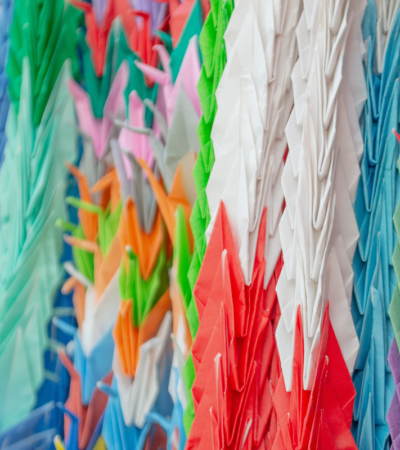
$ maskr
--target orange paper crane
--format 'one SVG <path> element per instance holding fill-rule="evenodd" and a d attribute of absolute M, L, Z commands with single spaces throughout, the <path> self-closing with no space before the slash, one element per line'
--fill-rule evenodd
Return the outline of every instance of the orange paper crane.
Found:
<path fill-rule="evenodd" d="M 73 236 L 65 235 L 64 238 L 69 245 L 77 247 L 94 254 L 94 286 L 96 294 L 96 298 L 98 301 L 118 269 L 122 257 L 122 253 L 117 233 L 116 233 L 106 251 L 104 255 L 100 246 L 95 240 L 81 239 Z M 85 227 L 89 228 L 88 219 L 93 220 L 92 215 L 97 221 L 97 229 L 99 230 L 98 222 L 99 216 L 109 203 L 111 214 L 115 211 L 120 202 L 119 185 L 117 174 L 115 169 L 113 169 L 95 184 L 91 191 L 94 192 L 102 192 L 101 199 L 97 214 L 79 208 L 78 213 L 86 222 Z M 78 179 L 78 185 L 83 186 L 80 190 L 83 194 L 83 201 L 96 207 L 91 199 L 87 186 L 86 178 L 73 166 L 70 169 Z M 81 296 L 75 298 L 79 304 L 78 310 L 83 309 Z M 65 290 L 76 284 L 77 280 L 75 282 L 65 286 Z M 90 216 L 82 214 L 87 212 Z M 99 237 L 97 232 L 95 238 Z M 88 197 L 89 201 L 84 200 Z M 91 225 L 90 230 L 94 229 Z"/>
<path fill-rule="evenodd" d="M 133 252 L 138 256 L 140 271 L 143 279 L 147 280 L 152 272 L 164 240 L 164 234 L 162 221 L 160 212 L 158 210 L 155 220 L 152 231 L 148 234 L 140 229 L 139 221 L 135 205 L 129 196 L 125 202 L 120 222 L 118 233 L 121 248 L 125 250 L 127 246 L 131 247 Z M 125 267 L 127 267 L 127 254 L 124 252 Z"/>
<path fill-rule="evenodd" d="M 72 275 L 64 284 L 61 291 L 63 295 L 67 295 L 73 292 L 73 297 L 72 297 L 74 309 L 76 314 L 76 318 L 79 330 L 81 328 L 85 315 L 85 304 L 86 288 Z"/>
<path fill-rule="evenodd" d="M 99 244 L 70 236 L 65 234 L 64 239 L 69 245 L 78 247 L 90 253 L 94 253 L 95 281 L 94 285 L 96 296 L 96 300 L 98 301 L 113 277 L 118 269 L 122 257 L 122 253 L 118 239 L 114 238 L 105 256 L 103 257 Z"/>
<path fill-rule="evenodd" d="M 80 222 L 82 226 L 83 232 L 86 240 L 94 242 L 96 238 L 98 231 L 98 218 L 97 214 L 87 211 L 83 209 L 78 209 L 78 217 Z M 86 177 L 81 173 L 77 167 L 69 163 L 64 163 L 70 172 L 75 178 L 77 182 L 79 190 L 81 200 L 89 203 L 93 203 Z"/>
<path fill-rule="evenodd" d="M 140 346 L 157 335 L 157 333 L 166 313 L 171 307 L 171 302 L 168 289 L 162 296 L 144 320 L 140 327 L 135 327 L 132 320 L 133 299 L 125 300 L 121 301 L 120 306 L 113 333 L 114 340 L 122 370 L 125 375 L 133 377 L 135 376 L 140 354 Z"/>
<path fill-rule="evenodd" d="M 72 164 L 66 163 L 66 166 L 70 172 L 76 179 L 78 186 L 81 200 L 89 204 L 94 204 L 91 194 L 92 193 L 102 192 L 99 206 L 105 211 L 110 203 L 110 211 L 113 212 L 118 205 L 120 198 L 120 186 L 116 170 L 112 169 L 90 189 L 87 182 L 86 176 L 82 174 L 78 168 Z M 95 242 L 98 232 L 98 214 L 89 211 L 80 207 L 78 210 L 78 217 L 82 227 L 85 239 L 92 242 Z"/>
<path fill-rule="evenodd" d="M 75 277 L 71 276 L 65 283 L 62 289 L 62 294 L 70 294 L 73 290 L 73 303 L 76 315 L 78 326 L 80 328 L 84 319 L 86 288 Z M 94 243 L 98 232 L 98 218 L 97 214 L 82 209 L 78 209 L 78 216 L 83 232 L 85 239 Z M 75 178 L 77 182 L 81 199 L 88 203 L 93 203 L 86 177 L 82 174 L 78 168 L 67 162 L 65 164 L 69 171 Z"/>
<path fill-rule="evenodd" d="M 141 345 L 156 335 L 167 310 L 171 308 L 169 288 L 160 298 L 139 327 L 133 324 L 133 311 L 135 299 L 125 299 L 121 301 L 119 310 L 113 333 L 114 340 L 119 360 L 123 373 L 134 378 L 139 360 L 139 350 Z M 129 196 L 125 202 L 118 230 L 119 241 L 121 249 L 127 249 L 137 256 L 141 276 L 143 280 L 148 280 L 153 272 L 165 239 L 164 228 L 160 211 L 157 212 L 152 231 L 148 235 L 140 226 L 136 206 Z M 128 254 L 124 251 L 124 263 L 128 273 Z"/>
<path fill-rule="evenodd" d="M 174 244 L 175 236 L 175 227 L 176 221 L 175 216 L 178 205 L 182 207 L 185 218 L 186 225 L 188 233 L 189 242 L 191 253 L 193 250 L 194 241 L 189 221 L 192 209 L 192 206 L 188 199 L 185 186 L 181 163 L 179 163 L 172 184 L 170 192 L 167 194 L 163 185 L 162 181 L 157 180 L 153 173 L 144 160 L 139 157 L 137 160 L 139 164 L 143 169 L 147 175 L 157 201 L 158 205 L 167 228 L 170 239 Z"/>
<path fill-rule="evenodd" d="M 103 177 L 92 187 L 91 192 L 94 193 L 100 192 L 102 193 L 100 201 L 100 205 L 104 211 L 106 210 L 110 202 L 110 209 L 112 213 L 115 210 L 120 200 L 120 185 L 117 173 L 115 169 L 112 169 Z"/>

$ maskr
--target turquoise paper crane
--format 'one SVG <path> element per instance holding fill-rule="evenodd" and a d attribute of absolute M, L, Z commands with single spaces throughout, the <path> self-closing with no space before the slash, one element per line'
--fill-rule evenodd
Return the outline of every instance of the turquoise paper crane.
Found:
<path fill-rule="evenodd" d="M 400 68 L 400 50 L 398 37 L 400 29 L 400 14 L 397 13 L 387 44 L 382 74 L 376 72 L 376 59 L 380 44 L 377 40 L 376 28 L 377 24 L 377 13 L 374 1 L 368 1 L 363 24 L 363 38 L 369 42 L 365 66 L 368 94 L 368 98 L 361 116 L 361 130 L 365 146 L 365 150 L 361 164 L 361 175 L 354 206 L 360 237 L 353 262 L 354 274 L 354 292 L 351 311 L 360 342 L 360 347 L 354 369 L 353 380 L 357 392 L 353 415 L 353 434 L 358 448 L 367 450 L 376 448 L 389 449 L 389 428 L 386 417 L 395 388 L 387 357 L 394 335 L 388 312 L 396 283 L 396 277 L 392 262 L 392 255 L 395 247 L 396 237 L 392 219 L 399 196 L 399 175 L 396 165 L 399 154 L 399 147 L 392 132 L 393 128 L 397 129 L 399 120 L 399 98 L 400 92 L 398 76 Z"/>
<path fill-rule="evenodd" d="M 8 140 L 0 178 L 0 343 L 0 430 L 12 425 L 28 414 L 35 404 L 37 390 L 45 379 L 43 353 L 49 346 L 47 335 L 47 325 L 53 314 L 52 307 L 55 294 L 62 280 L 63 270 L 59 262 L 62 250 L 62 231 L 55 227 L 56 220 L 66 216 L 64 199 L 65 195 L 67 170 L 63 161 L 76 162 L 76 134 L 72 125 L 74 117 L 73 103 L 65 83 L 71 72 L 69 61 L 64 63 L 49 99 L 38 127 L 33 126 L 33 98 L 29 60 L 25 58 L 23 64 L 19 109 L 17 114 L 15 106 L 11 105 L 6 130 Z"/>

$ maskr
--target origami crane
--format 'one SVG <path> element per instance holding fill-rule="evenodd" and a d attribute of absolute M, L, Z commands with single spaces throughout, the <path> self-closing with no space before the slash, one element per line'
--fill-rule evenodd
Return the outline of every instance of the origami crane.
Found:
<path fill-rule="evenodd" d="M 400 9 L 398 0 L 67 0 L 0 0 L 0 157 L 5 148 L 0 177 L 0 449 L 55 448 L 59 450 L 309 449 L 399 449 L 400 293 L 400 230 L 399 119 Z"/>
<path fill-rule="evenodd" d="M 368 93 L 368 98 L 362 114 L 362 133 L 365 144 L 365 150 L 361 163 L 361 175 L 354 206 L 360 237 L 354 258 L 354 295 L 352 303 L 352 312 L 356 328 L 360 338 L 360 348 L 356 362 L 353 379 L 357 394 L 353 417 L 354 421 L 353 430 L 358 447 L 371 448 L 373 442 L 382 447 L 389 446 L 389 432 L 393 431 L 393 441 L 397 435 L 396 426 L 391 430 L 386 417 L 389 417 L 390 404 L 395 395 L 395 386 L 387 359 L 394 335 L 393 329 L 388 317 L 394 318 L 397 297 L 395 283 L 397 277 L 395 263 L 397 254 L 394 237 L 396 233 L 392 220 L 399 197 L 397 190 L 390 187 L 398 185 L 399 175 L 395 165 L 399 155 L 398 143 L 392 132 L 398 125 L 398 101 L 399 85 L 393 76 L 399 69 L 398 62 L 397 35 L 400 24 L 400 17 L 398 13 L 392 23 L 392 31 L 386 45 L 386 51 L 382 75 L 372 67 L 382 58 L 379 26 L 373 30 L 378 12 L 374 5 L 370 5 L 363 20 L 371 25 L 363 29 L 363 38 L 372 40 L 365 59 Z M 379 90 L 371 89 L 371 83 L 376 83 L 382 79 Z M 378 137 L 374 140 L 369 138 L 373 133 Z M 374 170 L 369 166 L 374 159 Z M 382 102 L 378 98 L 386 99 Z"/>
<path fill-rule="evenodd" d="M 0 446 L 4 449 L 8 449 L 17 446 L 23 450 L 43 446 L 50 446 L 57 432 L 57 424 L 55 420 L 56 415 L 54 414 L 58 409 L 54 401 L 46 404 L 41 407 L 36 409 L 29 414 L 24 420 L 13 427 L 5 430 L 0 434 Z"/>
<path fill-rule="evenodd" d="M 9 36 L 9 29 L 11 24 L 13 9 L 13 2 L 10 0 L 3 0 L 0 4 L 0 21 L 1 25 L 0 42 L 0 167 L 2 162 L 4 149 L 6 141 L 5 128 L 10 102 L 9 96 L 7 92 L 8 82 L 5 72 L 6 62 L 6 57 L 8 53 L 9 45 L 8 34 Z"/>
<path fill-rule="evenodd" d="M 362 74 L 362 43 L 360 37 L 361 24 L 358 15 L 362 8 L 361 2 L 348 2 L 340 15 L 328 15 L 328 2 L 315 2 L 305 8 L 299 20 L 296 33 L 301 56 L 294 66 L 292 74 L 294 105 L 286 127 L 286 134 L 289 145 L 289 152 L 282 176 L 282 184 L 286 205 L 279 227 L 285 264 L 277 287 L 278 297 L 282 313 L 276 336 L 286 387 L 290 392 L 294 344 L 295 322 L 298 304 L 302 305 L 302 315 L 305 347 L 304 380 L 305 389 L 311 390 L 317 365 L 316 360 L 321 334 L 323 316 L 328 298 L 330 303 L 330 319 L 349 371 L 353 372 L 359 346 L 359 342 L 350 309 L 353 276 L 351 266 L 359 234 L 356 220 L 352 207 L 359 175 L 358 159 L 361 155 L 360 150 L 355 144 L 360 133 L 356 105 L 360 114 L 365 95 L 365 86 Z M 326 31 L 338 45 L 328 51 L 315 36 Z M 350 43 L 350 36 L 354 36 L 354 46 L 347 45 L 346 36 Z M 345 33 L 343 39 L 333 38 L 340 33 Z M 328 96 L 322 94 L 323 89 L 330 92 Z M 322 90 L 312 89 L 318 84 Z M 315 15 L 310 13 L 315 7 Z"/>
<path fill-rule="evenodd" d="M 29 59 L 33 101 L 32 105 L 33 111 L 33 124 L 38 127 L 58 77 L 67 58 L 71 61 L 71 75 L 75 77 L 79 70 L 77 58 L 75 50 L 77 45 L 78 37 L 76 30 L 81 19 L 81 14 L 70 5 L 64 6 L 64 0 L 33 2 L 27 0 L 15 0 L 14 9 L 14 16 L 9 33 L 10 44 L 6 70 L 9 81 L 9 92 L 11 101 L 18 111 L 23 73 L 23 61 L 25 57 Z"/>
<path fill-rule="evenodd" d="M 289 76 L 294 64 L 294 47 L 292 43 L 299 15 L 299 1 L 288 2 L 286 9 L 273 6 L 272 2 L 263 3 L 258 1 L 236 3 L 225 34 L 227 53 L 227 64 L 222 75 L 216 94 L 218 108 L 211 133 L 215 158 L 206 190 L 211 217 L 206 233 L 207 239 L 210 235 L 219 205 L 219 198 L 224 201 L 231 222 L 246 284 L 250 283 L 259 223 L 263 209 L 267 205 L 268 215 L 268 241 L 266 259 L 268 264 L 265 282 L 266 287 L 280 255 L 281 247 L 277 225 L 282 214 L 283 192 L 279 182 L 284 166 L 283 159 L 287 145 L 284 130 L 291 108 L 291 91 L 288 87 Z M 280 23 L 274 24 L 275 7 L 281 11 Z M 238 96 L 232 97 L 229 92 L 238 92 Z M 280 34 L 280 40 L 274 36 Z"/>
<path fill-rule="evenodd" d="M 210 2 L 210 9 L 199 37 L 199 42 L 203 58 L 203 63 L 198 84 L 199 98 L 203 114 L 200 120 L 198 131 L 200 149 L 193 172 L 197 195 L 193 208 L 190 221 L 194 239 L 194 252 L 188 276 L 191 290 L 193 290 L 204 257 L 206 246 L 205 232 L 210 219 L 209 207 L 205 190 L 214 160 L 214 155 L 211 132 L 216 110 L 216 102 L 215 93 L 226 62 L 225 44 L 223 37 L 226 27 L 233 10 L 234 1 Z M 194 418 L 194 412 L 193 401 L 190 389 L 195 375 L 192 358 L 189 354 L 184 372 L 188 403 L 184 413 L 184 422 L 186 434 L 188 435 Z M 199 320 L 193 295 L 187 310 L 188 321 L 192 337 L 195 337 L 199 324 Z"/>
<path fill-rule="evenodd" d="M 75 425 L 75 421 L 70 419 L 66 413 L 65 428 L 65 432 L 67 448 L 78 448 L 79 450 L 87 448 L 92 437 L 94 431 L 105 409 L 108 399 L 107 395 L 96 387 L 88 405 L 84 406 L 81 401 L 81 388 L 80 375 L 75 369 L 73 364 L 66 354 L 60 353 L 60 356 L 71 377 L 71 383 L 69 397 L 65 403 L 64 408 L 70 414 L 74 415 L 78 421 L 78 432 L 76 436 L 74 429 Z M 103 382 L 111 386 L 112 374 L 110 373 L 104 377 Z M 79 442 L 72 442 L 76 437 Z"/>
<path fill-rule="evenodd" d="M 60 230 L 54 227 L 57 218 L 66 217 L 63 202 L 66 190 L 66 170 L 63 161 L 73 162 L 76 158 L 75 131 L 68 123 L 73 117 L 73 106 L 65 84 L 70 72 L 69 62 L 65 63 L 54 86 L 38 127 L 34 127 L 33 92 L 29 58 L 25 58 L 23 63 L 21 97 L 18 112 L 15 105 L 11 107 L 7 127 L 8 140 L 0 178 L 2 196 L 0 207 L 1 214 L 0 243 L 1 252 L 0 301 L 1 316 L 0 325 L 1 342 L 0 359 L 2 366 L 0 396 L 0 430 L 8 427 L 23 419 L 35 405 L 37 392 L 44 379 L 44 352 L 48 345 L 47 336 L 47 324 L 53 313 L 52 307 L 55 294 L 63 276 L 60 262 L 62 237 Z"/>
<path fill-rule="evenodd" d="M 108 50 L 106 63 L 104 67 L 104 74 L 100 77 L 96 76 L 91 57 L 91 52 L 85 40 L 85 35 L 81 33 L 79 41 L 82 48 L 83 67 L 86 83 L 86 87 L 90 100 L 94 117 L 99 118 L 103 117 L 103 113 L 106 101 L 108 97 L 112 83 L 123 61 L 128 66 L 129 76 L 128 82 L 124 94 L 126 103 L 128 103 L 129 94 L 134 90 L 137 92 L 142 100 L 150 98 L 157 93 L 157 89 L 146 85 L 144 76 L 140 70 L 136 67 L 135 63 L 138 59 L 138 55 L 132 51 L 126 39 L 122 24 L 120 20 L 115 20 L 109 33 L 107 46 Z M 149 124 L 152 118 L 151 111 L 146 111 L 146 123 Z"/>
<path fill-rule="evenodd" d="M 200 323 L 192 348 L 192 356 L 196 372 L 196 377 L 191 388 L 194 402 L 195 416 L 185 448 L 207 448 L 217 440 L 217 447 L 236 448 L 244 444 L 249 448 L 258 448 L 275 439 L 276 425 L 272 405 L 272 395 L 277 385 L 280 373 L 279 360 L 274 343 L 275 320 L 279 307 L 276 301 L 275 288 L 280 269 L 267 290 L 263 289 L 265 270 L 264 248 L 266 232 L 266 210 L 261 221 L 252 284 L 246 287 L 242 276 L 238 257 L 224 204 L 222 202 L 194 291 Z"/>
<path fill-rule="evenodd" d="M 131 49 L 138 54 L 142 61 L 156 66 L 157 62 L 157 56 L 152 47 L 161 41 L 157 36 L 154 40 L 150 21 L 151 17 L 149 13 L 141 9 L 139 10 L 132 8 L 129 0 L 108 0 L 103 7 L 103 12 L 99 14 L 99 6 L 96 1 L 92 4 L 79 0 L 71 0 L 71 3 L 85 13 L 85 20 L 87 28 L 87 42 L 92 51 L 92 56 L 94 63 L 95 72 L 97 77 L 102 77 L 104 73 L 103 71 L 105 66 L 107 43 L 112 25 L 117 16 L 121 18 L 129 43 Z M 158 9 L 161 14 L 157 21 L 163 23 L 162 17 L 165 14 L 166 8 L 154 2 L 156 10 Z M 141 27 L 136 19 L 137 17 L 141 18 Z M 102 16 L 99 21 L 97 16 Z"/>
<path fill-rule="evenodd" d="M 199 98 L 196 89 L 200 74 L 200 65 L 198 45 L 196 35 L 189 40 L 176 80 L 173 82 L 171 69 L 172 59 L 163 45 L 156 46 L 164 71 L 162 71 L 151 66 L 140 62 L 136 63 L 137 67 L 148 77 L 159 84 L 159 90 L 157 103 L 161 112 L 167 121 L 169 126 L 171 123 L 178 95 L 182 86 L 190 100 L 198 116 L 200 116 L 201 112 Z"/>
<path fill-rule="evenodd" d="M 356 393 L 344 360 L 329 318 L 329 302 L 324 313 L 320 344 L 318 350 L 317 365 L 311 391 L 305 390 L 303 381 L 304 363 L 304 346 L 301 311 L 298 307 L 296 318 L 295 345 L 293 363 L 292 386 L 291 392 L 286 392 L 283 375 L 280 379 L 276 388 L 273 400 L 277 414 L 280 427 L 272 448 L 277 450 L 282 449 L 308 448 L 317 449 L 335 449 L 340 448 L 353 449 L 357 448 L 350 430 L 353 406 Z"/>
<path fill-rule="evenodd" d="M 69 89 L 75 100 L 75 105 L 80 127 L 83 133 L 91 139 L 92 145 L 97 158 L 103 157 L 108 149 L 110 141 L 117 131 L 119 135 L 119 129 L 115 127 L 113 120 L 109 117 L 117 117 L 123 120 L 125 117 L 125 104 L 123 94 L 127 85 L 129 74 L 127 65 L 123 62 L 114 78 L 113 83 L 104 106 L 103 118 L 98 119 L 93 116 L 91 105 L 87 93 L 75 82 L 71 79 L 68 84 Z"/>

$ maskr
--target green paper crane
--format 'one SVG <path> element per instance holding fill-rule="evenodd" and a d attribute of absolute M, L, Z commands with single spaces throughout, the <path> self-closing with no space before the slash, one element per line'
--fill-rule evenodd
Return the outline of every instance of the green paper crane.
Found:
<path fill-rule="evenodd" d="M 103 257 L 105 256 L 117 232 L 122 210 L 122 203 L 120 200 L 113 211 L 111 211 L 111 202 L 104 211 L 101 206 L 72 197 L 67 197 L 66 202 L 74 207 L 97 215 L 98 227 L 98 231 L 96 239 L 99 245 Z M 72 245 L 72 249 L 74 261 L 79 272 L 94 284 L 94 254 L 87 251 L 77 246 Z M 84 233 L 82 224 L 75 225 L 60 219 L 56 223 L 66 231 L 71 232 L 72 237 L 82 240 L 86 240 L 87 238 Z"/>
<path fill-rule="evenodd" d="M 134 299 L 132 312 L 133 325 L 139 329 L 145 319 L 161 297 L 168 288 L 169 283 L 168 272 L 169 263 L 167 262 L 165 244 L 163 244 L 160 250 L 156 263 L 152 272 L 147 280 L 143 279 L 140 270 L 138 256 L 130 249 L 127 250 L 128 262 L 128 270 L 126 270 L 124 261 L 121 262 L 120 270 L 119 283 L 121 299 L 126 300 Z"/>
<path fill-rule="evenodd" d="M 178 205 L 175 215 L 176 222 L 175 225 L 175 235 L 173 253 L 173 260 L 176 267 L 176 278 L 186 313 L 189 307 L 192 297 L 191 290 L 188 278 L 188 272 L 192 257 L 190 249 L 188 233 L 183 209 L 181 205 Z"/>
<path fill-rule="evenodd" d="M 79 72 L 79 65 L 76 53 L 76 49 L 78 37 L 76 31 L 83 18 L 82 14 L 63 0 L 15 0 L 14 13 L 9 35 L 10 43 L 9 53 L 6 71 L 9 81 L 9 92 L 11 101 L 18 112 L 21 88 L 23 63 L 25 57 L 29 59 L 30 72 L 33 101 L 32 105 L 33 111 L 33 123 L 36 127 L 40 122 L 50 96 L 59 74 L 64 63 L 67 59 L 71 59 L 71 72 L 75 78 Z"/>
<path fill-rule="evenodd" d="M 194 253 L 188 276 L 192 292 L 196 282 L 204 256 L 206 248 L 206 241 L 205 232 L 210 220 L 210 214 L 205 190 L 215 160 L 211 133 L 217 107 L 215 94 L 226 63 L 226 51 L 223 37 L 233 10 L 234 4 L 233 0 L 212 0 L 210 12 L 207 17 L 200 35 L 200 46 L 203 57 L 203 63 L 198 84 L 198 90 L 203 114 L 198 127 L 198 134 L 201 147 L 193 172 L 197 193 L 197 198 L 194 205 L 190 221 L 195 242 Z M 184 413 L 184 425 L 188 436 L 194 417 L 194 409 L 191 389 L 195 376 L 193 361 L 190 353 L 186 362 L 183 374 L 187 391 L 188 403 Z M 199 321 L 194 298 L 192 298 L 188 308 L 187 316 L 193 340 L 199 325 Z"/>

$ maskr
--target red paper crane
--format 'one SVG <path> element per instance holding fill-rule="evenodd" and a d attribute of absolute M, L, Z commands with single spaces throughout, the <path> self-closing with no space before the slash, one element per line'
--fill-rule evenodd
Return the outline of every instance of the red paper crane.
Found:
<path fill-rule="evenodd" d="M 311 392 L 303 389 L 304 343 L 300 306 L 297 312 L 292 379 L 292 392 L 286 392 L 283 376 L 281 375 L 273 400 L 278 418 L 279 428 L 272 450 L 345 450 L 356 450 L 357 448 L 350 430 L 352 418 L 353 405 L 356 393 L 329 318 L 329 302 L 324 315 L 321 333 L 321 340 L 315 378 Z"/>
<path fill-rule="evenodd" d="M 158 63 L 158 57 L 157 53 L 153 48 L 154 46 L 163 43 L 158 36 L 152 37 L 150 26 L 150 15 L 146 12 L 133 10 L 128 0 L 108 0 L 102 23 L 98 24 L 92 5 L 82 0 L 69 0 L 74 6 L 84 11 L 87 30 L 87 43 L 91 50 L 94 68 L 97 77 L 101 77 L 103 73 L 106 55 L 107 43 L 112 24 L 116 17 L 120 16 L 122 21 L 124 30 L 131 50 L 139 55 L 141 62 L 156 67 Z M 174 46 L 176 46 L 192 10 L 195 0 L 184 0 L 181 4 L 179 0 L 154 0 L 163 3 L 169 3 L 169 14 L 160 26 L 159 30 L 165 32 L 170 31 Z M 210 9 L 209 0 L 201 0 L 204 21 Z M 137 17 L 141 18 L 141 27 L 138 26 Z M 146 78 L 147 83 L 152 84 L 150 80 Z"/>
<path fill-rule="evenodd" d="M 276 418 L 273 408 L 272 396 L 280 375 L 279 362 L 274 336 L 279 310 L 276 298 L 275 287 L 282 265 L 280 261 L 267 289 L 263 289 L 265 266 L 264 251 L 266 231 L 266 209 L 261 220 L 252 282 L 249 287 L 244 284 L 239 261 L 225 208 L 222 202 L 194 291 L 200 324 L 192 349 L 192 356 L 197 374 L 192 387 L 195 416 L 185 449 L 266 449 L 274 440 L 276 433 Z"/>
<path fill-rule="evenodd" d="M 80 377 L 72 362 L 64 352 L 60 351 L 59 355 L 63 364 L 68 371 L 71 378 L 69 397 L 65 403 L 65 407 L 78 418 L 79 422 L 78 431 L 78 446 L 79 450 L 83 450 L 87 448 L 94 431 L 107 405 L 108 396 L 96 387 L 94 390 L 88 406 L 82 405 L 81 398 L 81 386 Z M 65 436 L 68 436 L 68 432 L 70 425 L 70 418 L 65 413 Z M 104 377 L 103 382 L 110 386 L 112 381 L 112 371 Z"/>
<path fill-rule="evenodd" d="M 185 0 L 181 2 L 178 0 L 169 0 L 170 24 L 170 30 L 174 48 L 177 44 L 193 7 L 195 0 Z M 203 20 L 205 20 L 210 9 L 210 5 L 209 0 L 200 0 L 202 8 L 203 16 Z"/>
<path fill-rule="evenodd" d="M 103 72 L 107 42 L 112 23 L 117 16 L 127 13 L 131 8 L 128 0 L 109 0 L 107 4 L 103 19 L 101 24 L 98 24 L 92 5 L 82 0 L 70 0 L 71 4 L 84 11 L 87 30 L 87 42 L 92 51 L 93 64 L 95 69 L 96 76 L 102 76 Z"/>
<path fill-rule="evenodd" d="M 158 62 L 158 55 L 153 46 L 162 43 L 159 37 L 152 37 L 150 26 L 150 15 L 145 12 L 132 10 L 128 0 L 109 0 L 107 4 L 102 22 L 98 24 L 92 5 L 82 0 L 69 0 L 74 6 L 84 11 L 87 30 L 87 43 L 91 50 L 92 58 L 96 76 L 101 77 L 103 73 L 106 55 L 107 43 L 112 24 L 116 17 L 120 16 L 122 21 L 124 30 L 131 50 L 138 54 L 142 62 L 156 67 Z M 160 26 L 161 31 L 168 32 L 168 17 Z M 135 17 L 139 17 L 142 19 L 140 28 Z"/>

